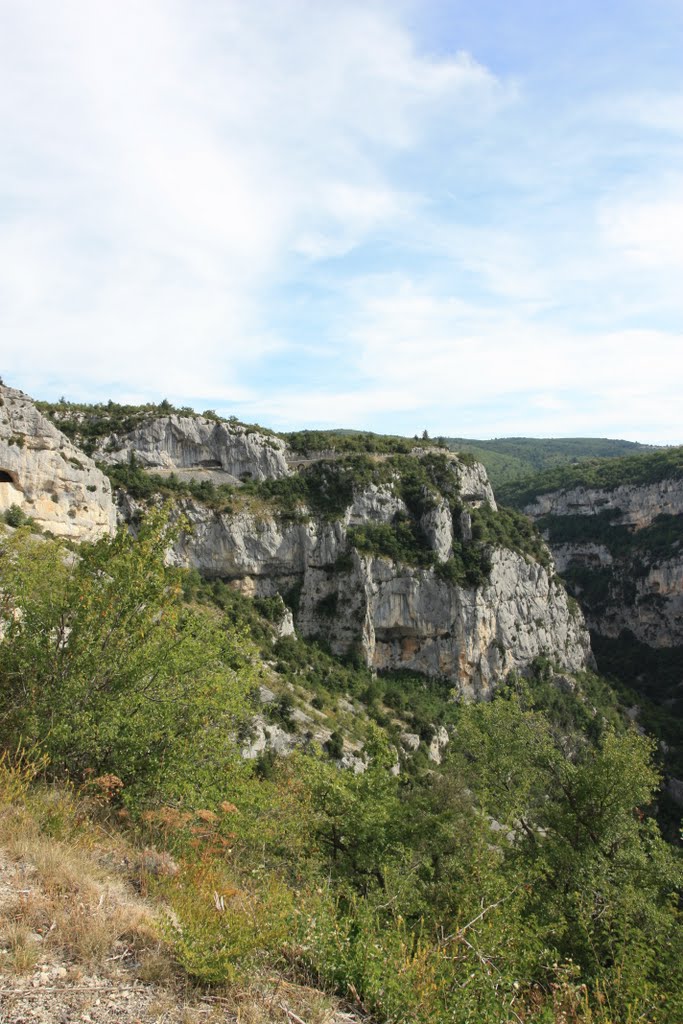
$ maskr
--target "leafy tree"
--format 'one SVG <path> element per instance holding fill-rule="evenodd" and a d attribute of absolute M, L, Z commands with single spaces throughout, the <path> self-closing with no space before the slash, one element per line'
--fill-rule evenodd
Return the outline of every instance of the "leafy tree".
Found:
<path fill-rule="evenodd" d="M 179 574 L 165 568 L 164 557 L 174 533 L 165 510 L 150 513 L 135 538 L 126 531 L 72 554 L 56 542 L 38 543 L 23 529 L 0 546 L 0 626 L 4 635 L 0 665 L 0 742 L 6 746 L 21 742 L 38 745 L 49 755 L 52 772 L 82 777 L 90 771 L 115 773 L 140 790 L 155 786 L 180 790 L 205 786 L 234 755 L 229 737 L 235 720 L 242 714 L 245 694 L 251 683 L 248 639 L 235 630 L 228 635 L 208 613 L 200 614 L 183 604 Z"/>
<path fill-rule="evenodd" d="M 674 852 L 664 843 L 647 811 L 660 780 L 652 764 L 652 743 L 631 730 L 620 734 L 607 727 L 593 746 L 581 736 L 557 733 L 543 714 L 531 708 L 524 691 L 467 710 L 458 725 L 459 769 L 477 797 L 480 807 L 503 826 L 506 871 L 528 890 L 525 914 L 560 959 L 573 960 L 592 987 L 610 1000 L 615 1019 L 627 1019 L 637 1006 L 644 1015 L 655 1011 L 665 976 L 676 992 L 682 992 L 680 972 L 681 935 L 674 896 L 683 879 Z"/>

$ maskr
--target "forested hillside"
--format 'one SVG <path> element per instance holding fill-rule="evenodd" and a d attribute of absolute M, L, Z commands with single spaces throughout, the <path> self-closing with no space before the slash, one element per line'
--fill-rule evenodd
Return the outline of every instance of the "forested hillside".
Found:
<path fill-rule="evenodd" d="M 683 448 L 672 447 L 645 455 L 587 461 L 573 466 L 557 467 L 499 489 L 502 498 L 533 517 L 548 542 L 566 584 L 583 609 L 591 631 L 592 646 L 599 667 L 638 709 L 639 718 L 661 738 L 661 755 L 673 779 L 669 786 L 675 793 L 683 773 L 683 703 L 681 695 L 683 665 Z"/>
<path fill-rule="evenodd" d="M 126 533 L 81 550 L 75 560 L 56 542 L 35 538 L 27 527 L 3 538 L 0 556 L 3 589 L 0 736 L 4 750 L 2 816 L 17 814 L 16 749 L 22 746 L 34 760 L 33 807 L 41 792 L 66 783 L 105 790 L 98 817 L 136 842 L 173 857 L 178 871 L 147 879 L 149 893 L 172 907 L 174 924 L 165 940 L 176 970 L 215 992 L 262 972 L 283 971 L 352 996 L 382 1021 L 497 1021 L 512 1008 L 522 1020 L 622 1021 L 634 1012 L 673 1024 L 681 1014 L 680 947 L 672 895 L 680 872 L 648 811 L 657 783 L 650 743 L 630 729 L 608 689 L 591 674 L 558 677 L 549 663 L 540 663 L 526 680 L 511 677 L 491 704 L 454 704 L 438 686 L 373 677 L 368 671 L 321 662 L 314 648 L 282 649 L 275 672 L 309 688 L 314 705 L 331 710 L 356 693 L 364 707 L 372 760 L 362 774 L 339 770 L 335 745 L 303 747 L 297 755 L 244 762 L 238 754 L 249 728 L 252 694 L 280 645 L 257 605 L 229 604 L 162 563 L 170 529 L 166 514 L 155 514 L 134 539 Z M 456 740 L 438 771 L 408 757 L 394 776 L 391 721 L 398 714 L 420 729 L 446 720 Z M 90 826 L 41 812 L 34 825 L 45 837 Z M 13 940 L 3 955 L 5 970 L 20 962 L 23 940 Z M 291 702 L 273 710 L 284 717 L 295 711 Z"/>
<path fill-rule="evenodd" d="M 447 437 L 442 439 L 451 450 L 469 452 L 485 466 L 495 490 L 543 471 L 584 462 L 588 460 L 617 458 L 628 455 L 640 455 L 655 451 L 657 447 L 628 441 L 600 438 L 500 438 L 489 440 L 480 440 Z"/>
<path fill-rule="evenodd" d="M 226 1005 L 246 991 L 269 992 L 270 1019 L 307 1019 L 282 1009 L 284 985 L 345 1001 L 345 1012 L 388 1024 L 679 1022 L 683 1014 L 683 957 L 678 902 L 683 876 L 678 848 L 660 834 L 661 783 L 655 742 L 635 726 L 625 700 L 592 668 L 582 614 L 554 575 L 549 553 L 530 520 L 514 509 L 498 509 L 483 468 L 422 440 L 353 435 L 347 440 L 305 432 L 286 439 L 227 419 L 162 408 L 60 407 L 34 414 L 26 395 L 4 388 L 0 496 L 6 504 L 0 542 L 0 843 L 19 866 L 41 863 L 43 896 L 0 903 L 0 977 L 6 990 L 25 974 L 39 987 L 41 957 L 73 977 L 122 961 L 134 978 L 164 977 L 166 986 Z M 143 892 L 152 916 L 143 928 L 119 916 L 107 934 L 98 922 L 101 906 L 70 877 L 50 882 L 42 849 L 83 850 Z M 72 502 L 93 494 L 108 511 L 112 487 L 119 523 L 114 534 L 102 518 L 97 541 L 70 533 Z M 74 454 L 59 424 L 96 456 L 100 469 Z M 64 494 L 55 494 L 53 465 L 87 476 L 65 477 Z"/>

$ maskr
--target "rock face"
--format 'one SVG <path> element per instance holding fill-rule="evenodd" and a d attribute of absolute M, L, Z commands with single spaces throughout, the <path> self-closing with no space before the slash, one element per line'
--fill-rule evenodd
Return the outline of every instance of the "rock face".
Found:
<path fill-rule="evenodd" d="M 643 643 L 656 648 L 683 646 L 683 479 L 665 479 L 641 485 L 623 485 L 610 490 L 584 487 L 540 495 L 523 510 L 536 519 L 553 553 L 557 566 L 582 606 L 590 628 L 602 636 L 615 638 L 626 629 Z"/>
<path fill-rule="evenodd" d="M 625 484 L 612 489 L 580 487 L 538 495 L 535 500 L 524 508 L 525 513 L 535 519 L 549 514 L 557 516 L 591 516 L 607 512 L 613 513 L 609 520 L 615 525 L 625 525 L 638 530 L 649 525 L 660 515 L 683 515 L 683 480 L 668 479 L 641 485 Z"/>
<path fill-rule="evenodd" d="M 175 562 L 199 569 L 204 575 L 234 580 L 246 595 L 265 596 L 280 593 L 291 602 L 296 594 L 296 628 L 305 637 L 323 637 L 337 655 L 360 654 L 369 666 L 378 669 L 403 669 L 451 678 L 465 696 L 487 697 L 498 680 L 511 670 L 524 668 L 538 655 L 547 654 L 571 670 L 579 670 L 591 662 L 588 636 L 581 614 L 569 604 L 565 591 L 544 567 L 504 548 L 493 549 L 489 579 L 480 587 L 457 586 L 440 579 L 435 569 L 396 564 L 387 558 L 361 555 L 347 541 L 347 527 L 362 521 L 387 522 L 398 512 L 405 514 L 405 506 L 387 490 L 373 486 L 356 495 L 345 514 L 334 520 L 311 515 L 293 519 L 246 510 L 238 513 L 219 513 L 187 499 L 181 507 L 194 532 L 181 538 L 173 552 Z M 439 505 L 426 527 L 438 562 L 450 556 L 454 523 Z"/>
<path fill-rule="evenodd" d="M 395 565 L 389 559 L 354 555 L 352 568 L 345 573 L 311 566 L 305 575 L 299 606 L 298 625 L 304 635 L 323 635 L 337 654 L 348 653 L 359 645 L 367 664 L 378 670 L 406 670 L 450 678 L 464 695 L 477 698 L 487 697 L 497 682 L 513 669 L 524 669 L 537 655 L 548 654 L 571 670 L 580 670 L 590 663 L 589 640 L 580 611 L 570 609 L 565 592 L 543 567 L 505 549 L 493 549 L 489 583 L 475 588 L 458 587 L 439 579 L 434 570 Z"/>
<path fill-rule="evenodd" d="M 429 468 L 439 458 L 439 487 L 425 484 L 421 493 L 402 487 L 402 464 L 380 454 L 365 469 L 364 483 L 351 486 L 335 514 L 314 514 L 306 506 L 281 514 L 265 501 L 235 498 L 232 511 L 213 510 L 192 498 L 180 499 L 179 508 L 192 528 L 178 540 L 169 556 L 177 564 L 198 569 L 204 576 L 229 580 L 247 596 L 282 595 L 294 609 L 294 621 L 282 624 L 308 638 L 323 637 L 335 654 L 361 656 L 375 670 L 406 670 L 448 677 L 464 695 L 484 698 L 511 669 L 523 669 L 538 655 L 547 654 L 572 671 L 587 666 L 591 658 L 588 636 L 580 612 L 571 609 L 564 589 L 552 577 L 552 570 L 501 547 L 492 550 L 490 571 L 480 586 L 454 585 L 438 569 L 473 541 L 472 519 L 483 504 L 496 511 L 495 500 L 483 466 L 450 454 L 417 448 L 411 456 Z M 338 453 L 317 453 L 296 462 L 280 440 L 198 417 L 170 416 L 146 422 L 125 436 L 111 436 L 101 444 L 102 457 L 116 463 L 128 460 L 133 453 L 143 468 L 200 476 L 201 472 L 262 480 L 296 471 L 307 473 L 313 463 L 328 464 L 331 476 L 317 476 L 318 487 L 335 487 L 335 472 L 348 473 Z M 362 553 L 353 546 L 354 528 L 402 528 L 403 543 L 412 530 L 429 553 L 423 567 Z M 137 509 L 125 494 L 119 499 L 122 520 L 133 519 Z"/>
<path fill-rule="evenodd" d="M 397 515 L 407 515 L 408 511 L 404 501 L 394 493 L 390 486 L 372 484 L 354 495 L 352 504 L 347 510 L 345 520 L 347 525 L 362 525 L 368 523 L 391 523 Z"/>
<path fill-rule="evenodd" d="M 464 502 L 476 508 L 483 503 L 488 503 L 495 512 L 497 507 L 494 495 L 483 464 L 456 461 L 456 470 L 459 480 L 461 494 Z"/>
<path fill-rule="evenodd" d="M 54 534 L 78 541 L 96 539 L 104 535 L 112 535 L 117 527 L 109 480 L 98 470 L 93 461 L 79 450 L 40 413 L 27 395 L 15 389 L 0 385 L 0 513 L 16 504 L 40 526 Z"/>
<path fill-rule="evenodd" d="M 282 439 L 236 424 L 221 422 L 201 417 L 171 415 L 164 417 L 145 421 L 127 435 L 112 434 L 100 441 L 97 451 L 98 460 L 111 464 L 127 463 L 133 453 L 143 469 L 167 474 L 173 472 L 181 476 L 231 483 L 247 479 L 261 481 L 286 476 L 289 472 L 285 456 L 286 446 Z"/>
<path fill-rule="evenodd" d="M 420 521 L 420 525 L 435 555 L 438 562 L 443 563 L 447 561 L 451 554 L 454 540 L 453 521 L 449 506 L 446 502 L 442 501 L 434 508 L 424 513 Z"/>

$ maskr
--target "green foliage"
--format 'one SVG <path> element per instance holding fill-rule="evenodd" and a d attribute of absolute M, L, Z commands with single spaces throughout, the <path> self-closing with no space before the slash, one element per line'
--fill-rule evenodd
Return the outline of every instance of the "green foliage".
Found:
<path fill-rule="evenodd" d="M 338 454 L 364 454 L 368 453 L 387 454 L 398 452 L 408 454 L 416 445 L 412 439 L 394 436 L 376 434 L 369 432 L 343 431 L 326 431 L 305 430 L 282 434 L 292 450 L 305 457 L 321 451 L 332 451 Z"/>
<path fill-rule="evenodd" d="M 531 503 L 538 495 L 559 490 L 567 490 L 579 487 L 597 488 L 611 491 L 622 485 L 645 485 L 668 479 L 680 479 L 683 475 L 683 447 L 674 447 L 645 454 L 614 458 L 586 460 L 570 466 L 562 466 L 544 471 L 527 480 L 523 480 L 498 489 L 502 501 L 515 507 L 523 507 Z"/>
<path fill-rule="evenodd" d="M 676 859 L 657 832 L 654 822 L 639 809 L 650 803 L 660 779 L 651 764 L 651 744 L 632 731 L 619 734 L 607 728 L 595 744 L 580 743 L 572 750 L 551 728 L 547 718 L 515 695 L 469 709 L 458 724 L 458 750 L 462 769 L 483 810 L 501 822 L 512 838 L 505 857 L 505 869 L 531 887 L 525 913 L 534 919 L 537 930 L 563 960 L 571 958 L 592 990 L 605 992 L 615 1019 L 628 1019 L 636 1007 L 644 1016 L 660 1008 L 660 994 L 668 969 L 681 978 L 675 959 L 681 944 L 673 896 L 682 879 Z"/>
<path fill-rule="evenodd" d="M 336 760 L 340 759 L 343 755 L 344 751 L 343 740 L 341 733 L 335 730 L 330 736 L 325 745 L 326 752 L 331 759 Z"/>
<path fill-rule="evenodd" d="M 554 439 L 514 438 L 479 440 L 460 438 L 442 438 L 450 449 L 462 454 L 471 453 L 486 469 L 497 496 L 501 488 L 543 471 L 599 458 L 607 459 L 644 454 L 657 450 L 655 446 L 644 445 L 628 441 L 594 438 L 564 438 Z"/>
<path fill-rule="evenodd" d="M 25 530 L 3 540 L 0 551 L 1 621 L 4 632 L 3 655 L 0 665 L 0 743 L 11 747 L 19 741 L 39 746 L 50 758 L 51 772 L 79 777 L 90 771 L 117 773 L 132 789 L 185 791 L 202 786 L 235 757 L 227 735 L 244 708 L 244 697 L 251 683 L 248 640 L 237 632 L 227 636 L 211 618 L 184 607 L 179 577 L 164 567 L 164 555 L 172 536 L 166 513 L 151 513 L 135 539 L 126 532 L 81 549 L 75 558 L 56 543 L 36 543 Z"/>
<path fill-rule="evenodd" d="M 176 962 L 190 980 L 203 986 L 243 984 L 263 971 L 282 972 L 356 995 L 376 1019 L 404 1024 L 499 1024 L 513 1016 L 532 1024 L 651 1020 L 655 1024 L 678 1024 L 681 1008 L 680 932 L 673 895 L 681 878 L 674 853 L 662 841 L 646 811 L 658 781 L 647 743 L 627 727 L 605 682 L 588 673 L 570 679 L 540 658 L 527 682 L 513 678 L 490 705 L 455 704 L 447 681 L 396 673 L 373 678 L 369 671 L 340 663 L 320 647 L 289 637 L 270 645 L 269 632 L 282 607 L 277 598 L 251 601 L 224 585 L 162 568 L 168 526 L 161 519 L 144 525 L 138 542 L 126 537 L 83 549 L 83 560 L 65 560 L 60 546 L 33 542 L 20 530 L 2 548 L 3 621 L 20 647 L 3 643 L 3 698 L 11 679 L 24 729 L 31 717 L 21 701 L 21 686 L 27 686 L 37 726 L 45 719 L 48 696 L 55 715 L 39 743 L 55 757 L 50 771 L 112 770 L 124 764 L 133 808 L 159 794 L 164 804 L 145 813 L 137 825 L 142 845 L 169 849 L 181 867 L 176 876 L 148 880 L 149 891 L 174 912 L 168 935 Z M 434 724 L 446 724 L 452 733 L 451 754 L 438 770 L 404 769 L 395 778 L 391 729 L 367 728 L 368 769 L 360 775 L 337 768 L 344 735 L 336 728 L 325 752 L 264 758 L 254 773 L 232 764 L 226 739 L 244 701 L 243 625 L 248 622 L 275 657 L 283 678 L 325 694 L 347 693 L 400 717 L 428 741 Z M 179 682 L 160 653 L 174 643 L 189 677 L 181 694 L 182 724 L 172 712 Z M 157 702 L 148 714 L 138 691 L 161 660 L 156 697 L 171 696 L 170 712 Z M 294 706 L 288 691 L 267 712 L 286 724 Z M 206 651 L 219 633 L 229 644 L 209 666 Z M 68 669 L 56 683 L 49 671 L 71 647 Z M 160 727 L 165 728 L 164 771 L 154 764 Z M 83 610 L 61 599 L 64 589 L 85 599 Z M 80 710 L 97 706 L 84 737 Z M 215 684 L 207 704 L 206 681 L 213 669 Z M 112 713 L 116 737 L 100 722 Z M 4 700 L 2 723 L 6 730 L 11 702 Z M 52 812 L 49 827 L 68 830 Z M 99 757 L 106 739 L 113 755 Z M 51 604 L 70 617 L 52 617 Z M 72 632 L 58 640 L 59 623 Z M 50 688 L 42 705 L 38 686 Z M 194 623 L 187 638 L 185 615 Z"/>
<path fill-rule="evenodd" d="M 351 545 L 363 554 L 389 558 L 397 563 L 427 567 L 433 564 L 433 554 L 419 526 L 411 516 L 397 516 L 393 523 L 369 523 L 359 526 L 349 527 L 347 535 Z"/>
<path fill-rule="evenodd" d="M 644 726 L 663 741 L 665 754 L 663 759 L 668 772 L 679 779 L 683 774 L 683 700 L 680 687 L 683 658 L 683 647 L 654 648 L 640 641 L 627 629 L 618 638 L 606 637 L 592 633 L 591 640 L 599 670 L 623 696 L 624 702 L 641 707 L 640 719 Z"/>
<path fill-rule="evenodd" d="M 683 515 L 660 514 L 648 525 L 638 530 L 613 521 L 621 515 L 618 509 L 599 511 L 591 515 L 564 516 L 550 515 L 540 517 L 535 521 L 538 529 L 548 534 L 550 544 L 577 544 L 592 543 L 604 545 L 615 558 L 645 559 L 651 564 L 670 558 L 677 542 L 683 537 Z"/>
<path fill-rule="evenodd" d="M 5 510 L 3 518 L 5 523 L 10 526 L 16 528 L 26 525 L 30 522 L 30 518 L 23 511 L 20 506 L 14 504 Z"/>
<path fill-rule="evenodd" d="M 453 698 L 451 682 L 444 678 L 433 678 L 405 671 L 398 671 L 387 673 L 381 673 L 361 696 L 371 709 L 382 704 L 409 723 L 412 730 L 418 733 L 423 741 L 430 742 L 433 736 L 435 725 L 452 725 L 457 719 L 457 706 Z"/>
<path fill-rule="evenodd" d="M 471 510 L 473 540 L 509 549 L 528 557 L 546 567 L 550 566 L 550 556 L 535 525 L 531 520 L 514 509 L 500 506 L 495 513 L 487 502 L 480 507 Z"/>
<path fill-rule="evenodd" d="M 288 636 L 278 639 L 272 649 L 277 659 L 276 668 L 283 677 L 317 693 L 328 695 L 346 694 L 357 695 L 364 691 L 371 680 L 370 671 L 363 665 L 356 665 L 349 658 L 346 662 L 334 657 L 319 643 L 304 640 L 295 636 Z"/>
<path fill-rule="evenodd" d="M 435 569 L 437 576 L 449 584 L 462 587 L 478 587 L 486 584 L 489 578 L 491 567 L 490 552 L 482 543 L 463 543 L 455 540 L 453 544 L 453 552 L 450 558 L 444 563 L 437 564 Z"/>

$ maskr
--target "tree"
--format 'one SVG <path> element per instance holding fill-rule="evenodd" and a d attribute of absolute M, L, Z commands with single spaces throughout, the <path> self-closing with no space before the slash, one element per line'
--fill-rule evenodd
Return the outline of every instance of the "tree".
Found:
<path fill-rule="evenodd" d="M 543 714 L 526 705 L 524 692 L 466 709 L 458 726 L 459 768 L 484 812 L 501 823 L 507 870 L 529 893 L 524 913 L 560 959 L 574 961 L 595 992 L 606 992 L 617 1020 L 652 1012 L 665 979 L 670 991 L 683 992 L 680 974 L 681 935 L 674 896 L 683 879 L 679 862 L 646 812 L 660 781 L 652 762 L 653 745 L 631 729 L 620 734 L 608 726 L 593 745 L 582 736 L 558 733 Z M 680 984 L 670 985 L 677 971 Z"/>
<path fill-rule="evenodd" d="M 113 772 L 138 789 L 201 787 L 234 757 L 233 725 L 243 712 L 245 694 L 251 683 L 248 638 L 234 630 L 229 636 L 210 615 L 192 610 L 183 603 L 179 573 L 165 568 L 164 557 L 178 527 L 171 527 L 168 512 L 156 510 L 147 517 L 135 538 L 123 529 L 115 539 L 80 548 L 76 557 L 55 541 L 38 543 L 23 529 L 0 546 L 0 633 L 0 744 L 36 744 L 49 756 L 52 773 L 82 777 L 88 772 Z"/>

